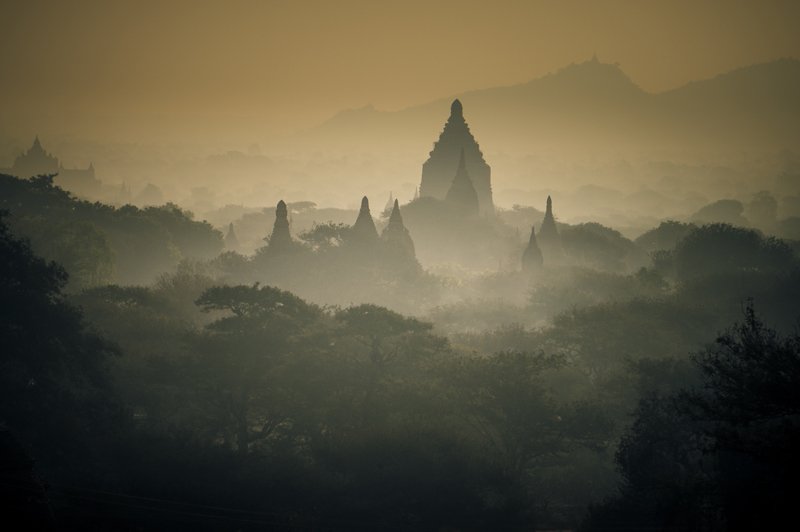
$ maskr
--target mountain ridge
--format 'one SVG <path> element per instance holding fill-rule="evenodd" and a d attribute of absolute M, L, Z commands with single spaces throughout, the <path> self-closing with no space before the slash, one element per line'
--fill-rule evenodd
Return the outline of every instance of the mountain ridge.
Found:
<path fill-rule="evenodd" d="M 363 141 L 368 144 L 378 136 L 411 134 L 434 138 L 447 116 L 446 110 L 454 98 L 464 101 L 465 114 L 480 138 L 488 137 L 499 143 L 513 142 L 516 135 L 523 143 L 529 141 L 562 142 L 566 140 L 586 141 L 601 134 L 605 140 L 662 143 L 689 142 L 699 140 L 741 143 L 756 142 L 788 147 L 800 143 L 800 59 L 783 58 L 738 68 L 661 92 L 648 92 L 641 88 L 615 63 L 604 63 L 593 58 L 581 63 L 573 63 L 555 71 L 522 83 L 466 91 L 395 111 L 381 111 L 370 105 L 354 110 L 343 110 L 309 131 L 311 137 L 324 138 L 333 133 L 342 139 L 365 137 Z"/>

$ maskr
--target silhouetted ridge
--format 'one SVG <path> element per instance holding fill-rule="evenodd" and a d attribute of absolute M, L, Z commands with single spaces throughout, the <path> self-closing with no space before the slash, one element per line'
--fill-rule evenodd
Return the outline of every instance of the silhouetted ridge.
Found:
<path fill-rule="evenodd" d="M 365 195 L 362 199 L 360 210 L 356 221 L 352 228 L 353 240 L 364 243 L 375 242 L 378 238 L 378 234 L 372 217 L 370 212 L 368 199 Z"/>
<path fill-rule="evenodd" d="M 466 167 L 464 152 L 462 150 L 459 160 L 459 164 L 454 178 L 446 196 L 446 201 L 456 206 L 466 214 L 478 214 L 479 210 L 479 203 L 478 196 Z"/>
<path fill-rule="evenodd" d="M 272 233 L 269 239 L 269 251 L 280 251 L 290 249 L 293 245 L 289 229 L 288 212 L 287 207 L 284 201 L 280 200 L 276 207 L 276 217 Z"/>
<path fill-rule="evenodd" d="M 423 167 L 420 194 L 421 198 L 427 196 L 444 199 L 447 195 L 453 181 L 454 170 L 461 164 L 463 158 L 474 188 L 477 194 L 479 211 L 483 214 L 490 214 L 494 212 L 490 179 L 491 169 L 485 161 L 477 143 L 471 133 L 463 115 L 463 106 L 457 98 L 452 102 L 450 115 L 440 136 Z"/>
<path fill-rule="evenodd" d="M 390 253 L 400 253 L 411 258 L 415 258 L 415 250 L 413 241 L 403 222 L 399 207 L 399 202 L 395 199 L 389 220 L 387 225 L 384 229 L 381 236 L 388 246 Z"/>
<path fill-rule="evenodd" d="M 532 226 L 528 245 L 523 253 L 522 260 L 522 268 L 523 272 L 534 272 L 543 266 L 543 256 L 536 239 L 535 227 Z"/>

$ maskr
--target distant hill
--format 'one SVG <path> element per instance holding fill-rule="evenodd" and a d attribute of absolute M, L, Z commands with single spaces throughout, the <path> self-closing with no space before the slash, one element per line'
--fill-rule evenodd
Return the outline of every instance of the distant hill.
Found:
<path fill-rule="evenodd" d="M 655 94 L 643 91 L 617 65 L 603 63 L 594 58 L 522 84 L 471 91 L 395 112 L 382 112 L 371 106 L 339 113 L 318 127 L 303 134 L 302 139 L 336 145 L 354 143 L 359 146 L 407 146 L 428 145 L 436 139 L 447 116 L 450 103 L 456 96 L 463 102 L 465 115 L 479 142 L 490 142 L 494 149 L 523 148 L 534 143 L 541 148 L 591 145 L 598 148 L 634 144 L 642 147 L 716 145 L 774 148 L 793 148 L 800 144 L 800 60 L 783 59 L 738 69 L 706 80 L 692 82 L 677 89 Z"/>

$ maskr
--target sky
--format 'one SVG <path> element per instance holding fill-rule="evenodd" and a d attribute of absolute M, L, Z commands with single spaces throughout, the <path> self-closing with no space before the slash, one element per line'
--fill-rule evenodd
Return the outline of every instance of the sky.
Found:
<path fill-rule="evenodd" d="M 221 138 L 290 133 L 314 126 L 342 109 L 374 105 L 377 109 L 396 110 L 467 90 L 520 83 L 596 55 L 604 62 L 616 62 L 643 89 L 656 93 L 743 66 L 784 57 L 800 57 L 800 2 L 754 1 L 581 1 L 314 1 L 194 0 L 80 1 L 0 0 L 0 64 L 1 134 L 27 134 L 31 131 L 125 139 L 203 135 Z"/>

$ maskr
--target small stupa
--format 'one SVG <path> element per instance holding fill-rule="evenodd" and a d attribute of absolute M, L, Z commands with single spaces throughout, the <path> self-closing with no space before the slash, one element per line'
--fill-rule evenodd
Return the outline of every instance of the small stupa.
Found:
<path fill-rule="evenodd" d="M 378 234 L 372 217 L 370 211 L 368 198 L 365 195 L 362 199 L 360 210 L 357 218 L 351 229 L 352 241 L 360 243 L 375 243 L 378 239 Z"/>
<path fill-rule="evenodd" d="M 558 262 L 563 256 L 563 249 L 561 239 L 557 229 L 552 206 L 552 198 L 547 196 L 546 211 L 538 233 L 538 243 L 543 255 L 545 262 L 553 261 Z"/>
<path fill-rule="evenodd" d="M 237 251 L 239 247 L 239 242 L 237 237 L 235 233 L 233 223 L 231 222 L 228 229 L 226 236 L 224 238 L 224 245 L 226 250 L 231 251 Z"/>
<path fill-rule="evenodd" d="M 532 226 L 528 245 L 524 251 L 522 257 L 522 271 L 528 273 L 535 272 L 542 268 L 543 264 L 543 255 L 537 243 L 536 236 L 535 227 Z"/>
<path fill-rule="evenodd" d="M 397 253 L 410 258 L 415 258 L 415 250 L 413 241 L 407 229 L 404 225 L 400 211 L 398 199 L 395 199 L 387 226 L 384 229 L 381 236 L 382 240 L 386 243 L 387 247 L 391 253 Z"/>
<path fill-rule="evenodd" d="M 276 216 L 272 232 L 268 244 L 268 250 L 275 252 L 284 251 L 292 248 L 294 244 L 289 231 L 288 209 L 284 201 L 280 200 L 276 207 Z"/>

